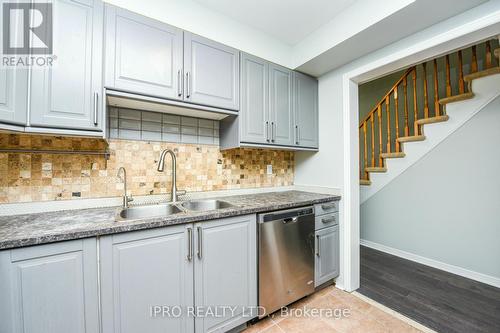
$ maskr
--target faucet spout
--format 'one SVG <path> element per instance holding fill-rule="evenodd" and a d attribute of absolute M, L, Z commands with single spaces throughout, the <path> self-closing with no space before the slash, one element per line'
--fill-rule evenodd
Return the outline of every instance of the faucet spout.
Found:
<path fill-rule="evenodd" d="M 167 154 L 171 156 L 172 170 L 172 179 L 171 184 L 172 182 L 171 194 L 172 202 L 177 202 L 178 200 L 179 191 L 177 190 L 176 179 L 177 179 L 176 170 L 176 157 L 174 151 L 170 149 L 166 149 L 161 152 L 159 162 L 158 160 L 158 165 L 157 170 L 160 172 L 164 172 L 165 160 L 165 158 Z M 184 191 L 180 191 L 182 194 L 186 192 Z"/>
<path fill-rule="evenodd" d="M 124 185 L 124 192 L 122 198 L 123 200 L 122 205 L 123 209 L 127 209 L 129 205 L 128 206 L 129 202 L 133 201 L 133 198 L 127 196 L 127 179 L 126 170 L 124 167 L 120 167 L 117 172 L 117 177 L 119 177 L 122 181 Z M 121 177 L 121 173 L 123 173 L 123 177 Z"/>

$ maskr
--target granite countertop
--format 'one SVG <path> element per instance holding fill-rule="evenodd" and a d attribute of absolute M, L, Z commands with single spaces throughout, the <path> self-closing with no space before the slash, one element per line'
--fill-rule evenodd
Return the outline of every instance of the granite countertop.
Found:
<path fill-rule="evenodd" d="M 115 217 L 119 207 L 59 211 L 33 214 L 6 216 L 0 216 L 0 250 L 54 242 L 66 240 L 78 239 L 124 232 L 154 228 L 172 225 L 211 220 L 221 218 L 290 208 L 326 202 L 340 199 L 339 196 L 297 191 L 284 191 L 245 195 L 226 196 L 215 198 L 231 203 L 234 207 L 202 212 L 187 211 L 172 215 L 131 220 L 117 222 Z"/>

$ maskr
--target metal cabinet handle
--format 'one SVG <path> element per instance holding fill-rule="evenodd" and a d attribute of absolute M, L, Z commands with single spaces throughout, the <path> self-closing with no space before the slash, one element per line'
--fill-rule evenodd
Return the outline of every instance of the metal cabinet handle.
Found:
<path fill-rule="evenodd" d="M 191 92 L 191 85 L 190 76 L 190 72 L 186 72 L 186 98 L 190 98 Z"/>
<path fill-rule="evenodd" d="M 178 81 L 178 95 L 179 97 L 182 96 L 183 87 L 182 76 L 181 70 L 179 68 L 177 77 Z"/>
<path fill-rule="evenodd" d="M 266 130 L 266 141 L 268 142 L 270 141 L 269 136 L 269 123 L 267 120 L 265 123 L 266 127 L 265 132 Z"/>
<path fill-rule="evenodd" d="M 94 92 L 93 101 L 94 114 L 93 119 L 94 125 L 97 126 L 98 124 L 98 92 Z"/>
<path fill-rule="evenodd" d="M 332 203 L 334 204 L 323 204 L 322 203 L 321 208 L 325 210 L 334 209 L 336 206 L 336 204 Z"/>
<path fill-rule="evenodd" d="M 192 228 L 187 228 L 188 236 L 188 251 L 187 260 L 190 261 L 192 260 L 193 256 L 193 245 L 192 236 L 193 238 Z"/>
<path fill-rule="evenodd" d="M 274 126 L 274 122 L 271 122 L 271 142 L 275 142 L 275 138 L 274 140 L 275 135 Z"/>
<path fill-rule="evenodd" d="M 296 143 L 298 146 L 299 142 L 299 129 L 298 125 L 295 126 L 296 136 Z"/>
<path fill-rule="evenodd" d="M 317 249 L 316 254 L 319 258 L 320 256 L 320 236 L 318 235 L 316 235 L 317 243 L 316 241 Z"/>
<path fill-rule="evenodd" d="M 335 220 L 335 217 L 332 217 L 328 218 L 324 218 L 321 220 L 323 224 L 324 223 L 328 223 L 335 222 L 336 218 Z"/>
<path fill-rule="evenodd" d="M 276 123 L 273 123 L 274 129 L 273 134 L 274 132 L 273 141 L 274 142 L 276 141 L 277 127 Z"/>
<path fill-rule="evenodd" d="M 202 259 L 202 227 L 197 227 L 198 239 L 197 251 L 197 255 L 199 259 Z"/>

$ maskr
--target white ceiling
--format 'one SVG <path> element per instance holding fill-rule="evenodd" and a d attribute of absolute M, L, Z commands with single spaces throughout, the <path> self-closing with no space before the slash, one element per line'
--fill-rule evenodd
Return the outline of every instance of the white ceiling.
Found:
<path fill-rule="evenodd" d="M 238 0 L 193 0 L 210 9 L 218 12 L 242 23 L 264 32 L 290 45 L 294 45 L 319 28 L 333 19 L 345 9 L 356 2 L 356 0 L 311 0 L 307 1 L 301 0 L 254 0 L 250 1 Z"/>

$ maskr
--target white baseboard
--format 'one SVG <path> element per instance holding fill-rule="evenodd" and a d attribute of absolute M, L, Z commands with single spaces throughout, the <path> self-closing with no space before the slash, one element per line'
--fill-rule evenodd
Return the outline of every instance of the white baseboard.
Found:
<path fill-rule="evenodd" d="M 360 244 L 367 247 L 412 261 L 428 266 L 461 276 L 499 288 L 500 288 L 500 278 L 495 277 L 469 270 L 458 266 L 452 265 L 404 251 L 384 245 L 370 241 L 361 239 Z"/>

